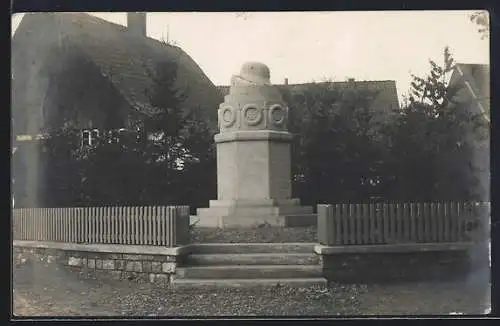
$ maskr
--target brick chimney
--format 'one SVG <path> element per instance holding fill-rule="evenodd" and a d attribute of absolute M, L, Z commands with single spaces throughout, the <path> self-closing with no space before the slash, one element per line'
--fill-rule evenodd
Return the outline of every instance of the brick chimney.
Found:
<path fill-rule="evenodd" d="M 147 37 L 146 22 L 146 13 L 144 12 L 135 12 L 131 13 L 127 13 L 127 26 L 128 30 L 136 36 L 145 37 Z"/>
<path fill-rule="evenodd" d="M 288 85 L 288 78 L 285 78 L 284 81 L 284 85 Z"/>

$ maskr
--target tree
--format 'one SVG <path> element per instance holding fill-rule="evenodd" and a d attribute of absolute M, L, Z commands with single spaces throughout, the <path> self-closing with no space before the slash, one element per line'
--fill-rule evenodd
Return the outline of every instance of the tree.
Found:
<path fill-rule="evenodd" d="M 355 82 L 343 90 L 337 89 L 332 82 L 307 84 L 304 89 L 293 94 L 285 90 L 284 98 L 290 105 L 290 131 L 296 135 L 293 146 L 293 153 L 292 160 L 294 193 L 302 199 L 305 203 L 314 205 L 318 202 L 336 202 L 344 200 L 358 200 L 367 199 L 378 194 L 378 189 L 381 185 L 379 170 L 383 160 L 384 152 L 383 147 L 376 136 L 377 130 L 369 106 L 376 93 L 360 89 Z"/>
<path fill-rule="evenodd" d="M 411 94 L 409 98 L 410 103 L 420 103 L 425 104 L 428 109 L 434 108 L 435 111 L 430 110 L 429 114 L 433 115 L 438 113 L 439 109 L 448 105 L 448 100 L 447 93 L 450 93 L 447 84 L 447 77 L 454 67 L 455 62 L 450 53 L 449 47 L 445 47 L 443 52 L 444 58 L 444 64 L 442 67 L 432 60 L 429 60 L 431 71 L 426 77 L 420 77 L 412 74 L 411 90 Z"/>
<path fill-rule="evenodd" d="M 390 168 L 395 173 L 390 197 L 402 200 L 466 200 L 477 199 L 471 190 L 471 185 L 476 182 L 477 173 L 472 166 L 471 161 L 481 138 L 484 138 L 484 119 L 472 113 L 467 105 L 452 102 L 456 89 L 452 89 L 445 84 L 446 76 L 453 68 L 454 62 L 449 50 L 445 47 L 444 56 L 444 66 L 439 66 L 435 61 L 430 61 L 431 68 L 430 73 L 423 77 L 413 76 L 411 95 L 408 103 L 402 110 L 396 122 L 389 131 L 392 138 Z"/>
<path fill-rule="evenodd" d="M 48 138 L 42 140 L 40 144 L 40 164 L 45 167 L 44 171 L 45 179 L 43 183 L 43 190 L 40 192 L 43 197 L 42 201 L 45 207 L 59 207 L 78 206 L 83 204 L 85 200 L 81 185 L 84 180 L 85 153 L 82 149 L 81 144 L 81 132 L 69 123 L 62 127 L 63 128 L 47 130 Z"/>
<path fill-rule="evenodd" d="M 195 208 L 214 196 L 215 160 L 211 135 L 206 123 L 199 118 L 195 110 L 182 107 L 186 90 L 179 90 L 174 87 L 177 71 L 177 65 L 166 60 L 149 72 L 157 87 L 149 94 L 152 109 L 131 122 L 131 127 L 127 132 L 117 134 L 115 130 L 100 130 L 101 136 L 94 147 L 82 147 L 80 142 L 68 142 L 68 139 L 79 139 L 77 130 L 67 129 L 52 133 L 51 142 L 46 143 L 51 151 L 58 154 L 52 156 L 52 170 L 64 163 L 73 167 L 68 172 L 73 178 L 62 178 L 57 186 L 62 189 L 72 186 L 79 196 L 62 197 L 58 205 L 81 205 L 154 205 L 187 204 Z M 71 185 L 63 184 L 65 180 L 71 181 Z"/>
<path fill-rule="evenodd" d="M 209 179 L 194 174 L 198 167 L 203 166 L 204 174 L 216 173 L 211 168 L 211 160 L 215 160 L 210 154 L 212 150 L 211 136 L 205 123 L 196 117 L 196 111 L 183 108 L 182 104 L 185 97 L 185 90 L 181 91 L 174 87 L 177 71 L 177 65 L 170 62 L 163 62 L 150 74 L 157 86 L 150 96 L 150 102 L 153 108 L 149 114 L 134 122 L 134 129 L 138 132 L 122 139 L 117 143 L 102 139 L 89 160 L 90 175 L 88 192 L 92 193 L 96 201 L 119 205 L 200 204 L 199 200 L 207 198 L 202 192 L 213 189 L 203 183 Z M 198 194 L 191 198 L 185 194 Z"/>
<path fill-rule="evenodd" d="M 470 15 L 470 21 L 474 23 L 479 27 L 478 30 L 481 36 L 481 39 L 488 39 L 489 37 L 489 15 L 487 11 L 479 11 L 481 12 L 476 12 Z"/>

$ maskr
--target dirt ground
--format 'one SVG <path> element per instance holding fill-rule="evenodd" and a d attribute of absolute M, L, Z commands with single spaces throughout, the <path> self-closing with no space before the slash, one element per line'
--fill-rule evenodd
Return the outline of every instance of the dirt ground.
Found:
<path fill-rule="evenodd" d="M 55 264 L 48 264 L 30 258 L 25 264 L 13 267 L 13 316 L 184 316 L 324 316 L 347 315 L 449 315 L 450 313 L 483 314 L 489 306 L 489 285 L 484 281 L 488 274 L 484 271 L 465 282 L 447 283 L 433 283 L 378 285 L 333 285 L 328 289 L 292 289 L 281 287 L 240 290 L 235 289 L 212 291 L 176 291 L 148 284 L 120 281 L 83 279 L 76 273 Z"/>

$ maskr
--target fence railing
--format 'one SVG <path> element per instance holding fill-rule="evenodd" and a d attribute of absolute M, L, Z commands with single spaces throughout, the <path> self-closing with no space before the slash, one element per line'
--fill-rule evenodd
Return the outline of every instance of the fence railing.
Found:
<path fill-rule="evenodd" d="M 348 245 L 410 243 L 433 243 L 474 241 L 484 228 L 489 212 L 489 203 L 447 202 L 445 203 L 387 203 L 318 205 L 318 239 L 321 244 L 328 245 Z"/>
<path fill-rule="evenodd" d="M 188 243 L 189 239 L 189 206 L 157 206 L 155 207 L 96 207 L 74 208 L 19 208 L 13 210 L 13 231 L 14 239 L 19 240 L 48 241 L 99 244 L 120 244 L 143 245 L 154 245 L 172 247 Z"/>

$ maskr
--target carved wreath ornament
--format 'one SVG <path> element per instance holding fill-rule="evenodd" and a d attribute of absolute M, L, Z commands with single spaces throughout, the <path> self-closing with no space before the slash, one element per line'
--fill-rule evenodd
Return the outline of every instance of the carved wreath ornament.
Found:
<path fill-rule="evenodd" d="M 257 107 L 259 106 L 252 104 L 248 104 L 242 109 L 243 116 L 247 125 L 251 126 L 255 126 L 261 123 L 263 117 L 262 112 L 263 111 Z"/>
<path fill-rule="evenodd" d="M 235 122 L 236 121 L 236 117 L 235 110 L 230 106 L 226 106 L 222 108 L 221 121 L 223 125 L 223 126 L 227 128 L 232 126 Z"/>
<path fill-rule="evenodd" d="M 285 121 L 286 117 L 286 109 L 281 106 L 281 105 L 276 104 L 272 106 L 271 106 L 269 110 L 269 119 L 274 125 L 279 126 L 283 125 Z"/>

